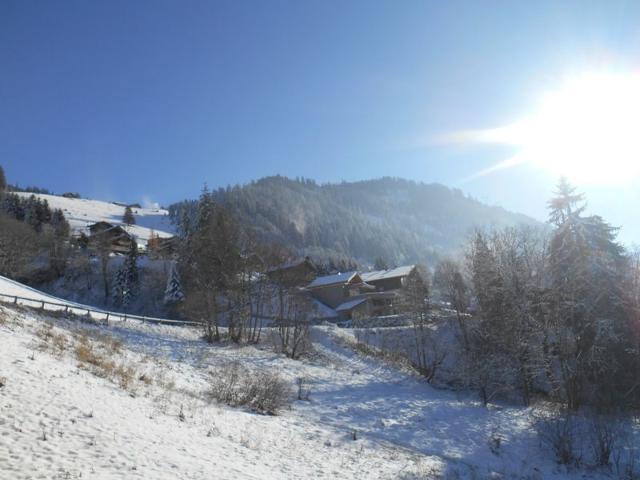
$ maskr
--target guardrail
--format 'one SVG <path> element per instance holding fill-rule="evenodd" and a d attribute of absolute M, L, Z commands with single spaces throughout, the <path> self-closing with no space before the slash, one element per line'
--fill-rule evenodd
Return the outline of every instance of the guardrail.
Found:
<path fill-rule="evenodd" d="M 96 320 L 102 320 L 108 323 L 110 321 L 120 321 L 137 320 L 145 323 L 190 326 L 202 326 L 201 322 L 165 319 L 153 317 L 134 315 L 97 309 L 91 307 L 78 304 L 69 304 L 5 294 L 0 293 L 0 303 L 19 305 L 43 311 L 63 312 L 78 315 L 84 315 Z"/>

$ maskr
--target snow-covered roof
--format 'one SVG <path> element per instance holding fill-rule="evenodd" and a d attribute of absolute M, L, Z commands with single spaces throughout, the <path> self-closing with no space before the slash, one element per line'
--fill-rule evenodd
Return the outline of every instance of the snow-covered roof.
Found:
<path fill-rule="evenodd" d="M 296 267 L 302 265 L 306 263 L 313 267 L 312 261 L 308 258 L 301 259 L 297 259 L 285 262 L 276 266 L 269 268 L 267 272 L 273 272 L 287 269 Z"/>
<path fill-rule="evenodd" d="M 415 265 L 409 265 L 405 266 L 402 266 L 390 269 L 367 272 L 360 274 L 361 277 L 364 282 L 368 282 L 392 278 L 400 277 L 404 277 L 410 274 L 415 267 Z"/>
<path fill-rule="evenodd" d="M 318 277 L 309 284 L 307 288 L 313 288 L 326 286 L 341 283 L 345 283 L 350 281 L 355 276 L 359 274 L 355 271 L 346 272 L 330 275 Z"/>
<path fill-rule="evenodd" d="M 369 299 L 361 297 L 351 300 L 350 300 L 341 304 L 335 309 L 337 312 L 344 311 L 348 311 L 365 302 Z"/>

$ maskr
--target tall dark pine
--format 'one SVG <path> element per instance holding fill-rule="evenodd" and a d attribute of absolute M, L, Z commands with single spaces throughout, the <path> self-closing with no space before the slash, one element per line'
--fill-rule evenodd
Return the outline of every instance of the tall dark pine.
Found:
<path fill-rule="evenodd" d="M 584 194 L 576 193 L 576 189 L 568 181 L 566 177 L 561 177 L 554 193 L 555 195 L 548 203 L 548 207 L 550 211 L 549 218 L 549 222 L 557 226 L 561 225 L 573 216 L 578 216 L 582 214 L 585 208 Z"/>
<path fill-rule="evenodd" d="M 122 296 L 122 306 L 126 308 L 136 299 L 139 291 L 139 274 L 137 264 L 137 245 L 135 242 L 131 242 L 131 246 L 124 263 L 123 270 L 124 272 Z"/>
<path fill-rule="evenodd" d="M 133 225 L 136 223 L 134 215 L 132 210 L 130 206 L 126 206 L 125 209 L 122 221 L 127 225 Z"/>
<path fill-rule="evenodd" d="M 555 337 L 561 343 L 556 350 L 560 353 L 560 366 L 567 380 L 566 400 L 569 407 L 574 409 L 585 403 L 610 404 L 615 397 L 622 398 L 623 392 L 616 390 L 626 383 L 620 379 L 625 372 L 619 367 L 625 363 L 624 355 L 628 349 L 623 340 L 629 337 L 626 327 L 624 307 L 621 300 L 624 296 L 623 289 L 627 260 L 623 249 L 616 241 L 617 229 L 609 225 L 599 216 L 584 216 L 584 199 L 563 179 L 557 188 L 557 196 L 549 202 L 550 220 L 556 227 L 551 239 L 549 250 L 550 286 L 548 303 L 551 315 L 558 332 Z"/>
<path fill-rule="evenodd" d="M 0 197 L 6 191 L 7 187 L 6 177 L 5 174 L 4 170 L 2 166 L 0 166 Z"/>
<path fill-rule="evenodd" d="M 170 271 L 165 292 L 164 303 L 169 306 L 173 306 L 179 303 L 184 300 L 184 295 L 181 284 L 180 277 L 175 264 L 173 264 Z"/>
<path fill-rule="evenodd" d="M 207 340 L 211 342 L 220 338 L 219 325 L 220 316 L 225 306 L 223 301 L 224 293 L 232 289 L 237 281 L 241 257 L 238 248 L 238 241 L 240 234 L 240 227 L 226 210 L 215 202 L 212 195 L 205 186 L 199 200 L 196 218 L 189 236 L 183 239 L 184 245 L 181 250 L 180 265 L 183 276 L 186 297 L 185 306 L 188 315 L 194 318 L 203 320 Z"/>

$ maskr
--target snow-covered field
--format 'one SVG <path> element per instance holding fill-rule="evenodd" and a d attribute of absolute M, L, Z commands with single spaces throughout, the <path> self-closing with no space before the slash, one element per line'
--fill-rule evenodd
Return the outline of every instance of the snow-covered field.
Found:
<path fill-rule="evenodd" d="M 349 347 L 353 332 L 335 327 L 313 327 L 314 353 L 306 359 L 294 361 L 272 352 L 267 344 L 257 346 L 207 345 L 195 329 L 134 323 L 109 326 L 47 316 L 45 312 L 0 305 L 0 378 L 0 478 L 187 478 L 191 479 L 230 478 L 406 478 L 600 478 L 607 472 L 568 472 L 555 465 L 550 453 L 542 449 L 531 425 L 531 409 L 502 405 L 483 408 L 473 396 L 434 389 L 417 376 L 375 358 L 360 356 Z M 305 378 L 311 392 L 309 401 L 295 401 L 275 417 L 215 403 L 208 398 L 212 375 L 230 361 L 238 361 L 261 371 L 277 372 L 291 384 L 293 392 L 296 379 Z M 88 345 L 113 363 L 108 374 L 77 356 L 78 345 Z M 500 437 L 499 448 L 491 440 Z"/>
<path fill-rule="evenodd" d="M 42 194 L 33 194 L 39 198 L 47 201 L 52 209 L 62 209 L 74 233 L 88 233 L 87 227 L 92 224 L 101 221 L 124 226 L 122 222 L 125 207 L 109 202 L 95 200 L 68 198 L 59 196 Z M 127 231 L 134 236 L 144 246 L 153 231 L 161 237 L 169 237 L 174 235 L 174 228 L 170 221 L 167 210 L 156 208 L 132 208 L 137 225 L 126 226 Z M 21 196 L 27 198 L 32 194 L 26 192 L 16 192 Z"/>

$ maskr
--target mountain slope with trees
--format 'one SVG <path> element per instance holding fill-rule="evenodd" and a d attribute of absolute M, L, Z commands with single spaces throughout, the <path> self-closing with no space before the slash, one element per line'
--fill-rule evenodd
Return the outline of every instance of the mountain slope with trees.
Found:
<path fill-rule="evenodd" d="M 499 227 L 539 223 L 529 217 L 484 204 L 463 194 L 460 190 L 448 188 L 439 184 L 427 184 L 389 177 L 373 180 L 321 185 L 311 180 L 276 176 L 261 179 L 242 186 L 227 187 L 213 192 L 214 198 L 231 211 L 240 222 L 254 227 L 262 238 L 290 247 L 300 253 L 324 260 L 350 257 L 370 266 L 379 258 L 390 264 L 422 262 L 433 263 L 438 257 L 456 253 L 475 227 Z M 188 201 L 172 205 L 170 212 L 177 220 L 187 212 L 193 211 L 194 203 Z"/>

